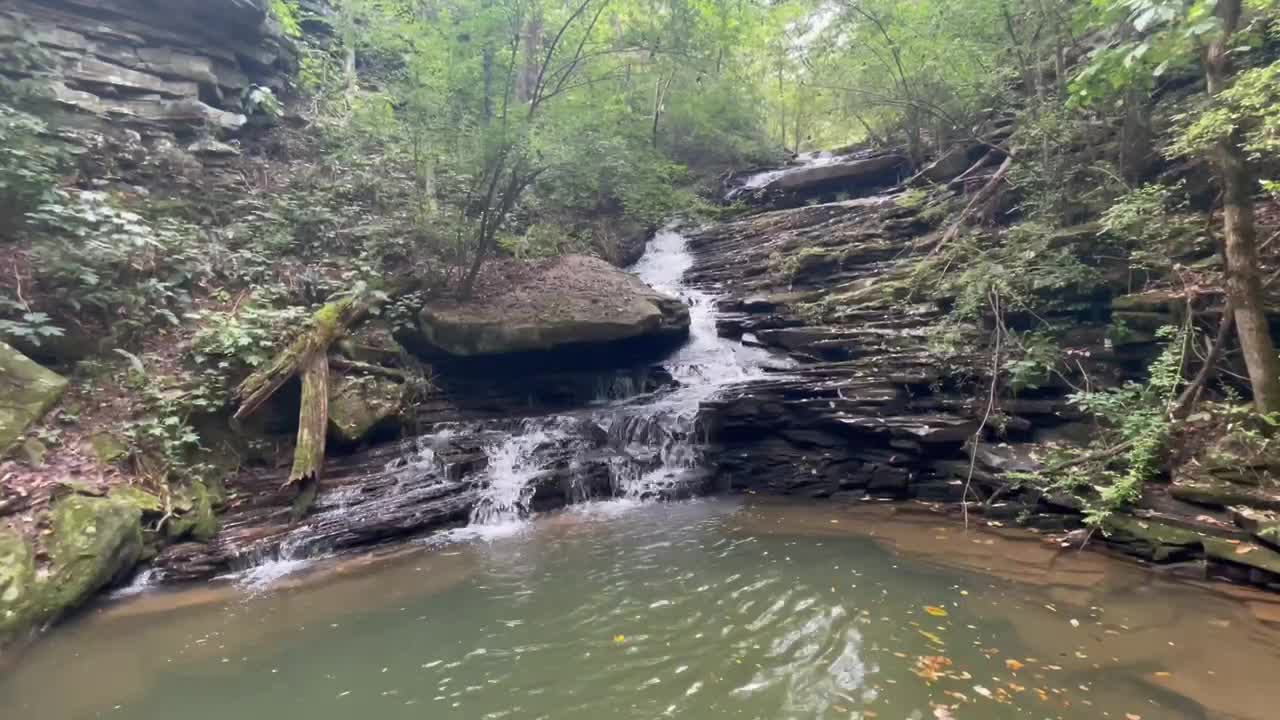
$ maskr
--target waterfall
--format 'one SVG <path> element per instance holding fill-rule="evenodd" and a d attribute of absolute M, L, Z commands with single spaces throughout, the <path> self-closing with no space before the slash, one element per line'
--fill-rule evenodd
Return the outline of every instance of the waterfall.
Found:
<path fill-rule="evenodd" d="M 536 482 L 561 456 L 544 451 L 549 446 L 572 447 L 579 438 L 595 430 L 607 437 L 608 469 L 614 496 L 637 499 L 669 496 L 680 491 L 699 463 L 699 409 L 727 386 L 762 377 L 767 367 L 778 363 L 767 352 L 719 336 L 716 327 L 716 297 L 702 290 L 684 285 L 683 276 L 693 263 L 683 235 L 671 226 L 656 233 L 642 259 L 630 270 L 655 289 L 684 299 L 691 309 L 690 340 L 662 364 L 678 385 L 672 390 L 636 397 L 633 384 L 625 378 L 601 386 L 593 408 L 577 413 L 528 419 L 515 432 L 483 448 L 488 458 L 481 498 L 470 515 L 472 526 L 504 525 L 528 516 Z M 584 442 L 579 457 L 589 451 L 592 444 Z"/>
<path fill-rule="evenodd" d="M 470 521 L 471 525 L 498 525 L 518 520 L 527 515 L 535 488 L 533 483 L 551 461 L 548 456 L 537 452 L 540 446 L 568 440 L 569 418 L 565 416 L 552 416 L 548 418 L 537 418 L 524 421 L 521 431 L 484 448 L 489 462 L 485 474 L 486 488 L 471 513 Z"/>
<path fill-rule="evenodd" d="M 716 297 L 705 289 L 685 286 L 683 278 L 693 262 L 683 235 L 669 227 L 657 233 L 632 272 L 655 289 L 682 298 L 691 309 L 689 340 L 662 363 L 662 373 L 632 368 L 597 377 L 588 402 L 574 410 L 522 418 L 466 419 L 438 425 L 433 432 L 328 468 L 340 478 L 360 477 L 360 482 L 340 483 L 321 492 L 303 523 L 267 515 L 274 531 L 262 537 L 245 536 L 233 562 L 239 581 L 255 591 L 307 566 L 312 559 L 384 536 L 391 537 L 417 530 L 425 507 L 443 522 L 467 521 L 437 539 L 498 538 L 520 530 L 544 497 L 551 506 L 609 496 L 637 501 L 678 497 L 693 493 L 705 476 L 701 472 L 704 433 L 699 421 L 702 405 L 734 385 L 760 378 L 783 362 L 760 349 L 718 336 Z M 645 379 L 655 374 L 671 382 L 656 386 Z"/>

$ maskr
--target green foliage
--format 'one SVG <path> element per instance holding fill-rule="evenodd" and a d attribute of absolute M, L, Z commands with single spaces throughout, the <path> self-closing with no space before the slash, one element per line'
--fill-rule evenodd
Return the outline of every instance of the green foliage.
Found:
<path fill-rule="evenodd" d="M 158 320 L 178 325 L 177 313 L 190 302 L 189 288 L 212 273 L 208 258 L 200 249 L 198 231 L 189 224 L 171 217 L 148 218 L 121 206 L 111 195 L 99 192 L 72 192 L 57 190 L 51 200 L 43 203 L 28 215 L 35 237 L 30 254 L 38 292 L 52 313 L 80 313 L 94 308 L 120 328 L 133 331 Z"/>
<path fill-rule="evenodd" d="M 1043 105 L 1019 114 L 1013 143 L 1027 149 L 1011 169 L 1011 181 L 1018 189 L 1019 211 L 1038 222 L 1053 226 L 1069 226 L 1092 218 L 1108 204 L 1112 198 L 1126 189 L 1118 179 L 1114 168 L 1114 158 L 1098 158 L 1095 162 L 1086 148 L 1097 139 L 1090 134 L 1090 125 L 1081 122 L 1078 115 L 1062 106 Z"/>
<path fill-rule="evenodd" d="M 1187 203 L 1180 184 L 1174 187 L 1148 183 L 1125 194 L 1102 214 L 1101 223 L 1108 236 L 1117 240 L 1128 250 L 1131 265 L 1161 271 L 1171 271 L 1173 259 L 1186 254 L 1189 247 L 1199 237 L 1202 230 L 1202 222 L 1188 211 Z"/>
<path fill-rule="evenodd" d="M 1196 0 L 1188 3 L 1181 0 L 1095 0 L 1091 8 L 1090 25 L 1108 30 L 1129 25 L 1135 32 L 1122 33 L 1112 42 L 1093 52 L 1084 68 L 1071 82 L 1072 103 L 1081 106 L 1098 106 L 1119 102 L 1126 92 L 1133 90 L 1145 91 L 1153 88 L 1156 80 L 1170 71 L 1187 67 L 1197 60 L 1201 47 L 1221 30 L 1221 24 L 1214 14 L 1216 0 Z"/>
<path fill-rule="evenodd" d="M 1280 60 L 1265 66 L 1252 68 L 1239 73 L 1232 85 L 1213 98 L 1209 106 L 1177 116 L 1181 131 L 1166 151 L 1170 156 L 1196 156 L 1205 154 L 1217 143 L 1227 141 L 1238 133 L 1242 137 L 1244 149 L 1256 160 L 1273 157 L 1280 153 L 1280 83 Z"/>
<path fill-rule="evenodd" d="M 1069 400 L 1098 419 L 1107 430 L 1103 439 L 1106 446 L 1124 446 L 1128 448 L 1113 463 L 1103 462 L 1101 466 L 1088 466 L 1087 471 L 1093 474 L 1091 484 L 1097 487 L 1096 495 L 1086 495 L 1086 523 L 1098 527 L 1112 514 L 1132 504 L 1141 496 L 1143 485 L 1156 477 L 1160 471 L 1160 462 L 1172 430 L 1169 414 L 1182 384 L 1187 338 L 1185 331 L 1166 326 L 1157 334 L 1169 341 L 1164 350 L 1148 369 L 1148 378 L 1145 383 L 1127 382 L 1121 387 L 1097 391 L 1074 393 Z"/>
<path fill-rule="evenodd" d="M 1069 243 L 1057 241 L 1060 235 L 1052 228 L 1031 221 L 1014 226 L 998 236 L 970 235 L 959 238 L 939 254 L 918 265 L 914 272 L 914 283 L 918 292 L 950 300 L 952 318 L 957 321 L 974 321 L 990 317 L 994 314 L 993 299 L 998 297 L 1002 312 L 1020 311 L 1038 313 L 1059 302 L 1063 295 L 1086 292 L 1102 281 L 1097 271 L 1080 260 L 1079 249 Z"/>
<path fill-rule="evenodd" d="M 0 296 L 0 337 L 4 338 L 24 340 L 39 347 L 42 338 L 58 337 L 64 334 L 63 329 L 54 324 L 49 315 L 43 312 L 33 311 L 28 303 Z"/>
<path fill-rule="evenodd" d="M 241 105 L 246 115 L 253 117 L 259 117 L 268 123 L 278 122 L 283 116 L 285 110 L 272 89 L 256 85 L 251 85 L 242 92 Z"/>
<path fill-rule="evenodd" d="M 34 116 L 0 102 L 0 241 L 14 238 L 26 226 L 28 213 L 42 204 L 53 200 L 61 169 L 65 163 L 65 153 L 57 141 L 50 138 L 45 123 Z"/>
<path fill-rule="evenodd" d="M 302 36 L 301 19 L 301 10 L 297 0 L 269 0 L 269 10 L 272 15 L 280 24 L 286 36 L 293 38 L 298 38 Z"/>
<path fill-rule="evenodd" d="M 204 310 L 191 313 L 187 316 L 200 324 L 194 339 L 192 359 L 199 365 L 212 369 L 227 377 L 243 374 L 257 368 L 272 357 L 279 349 L 281 340 L 302 326 L 310 315 L 308 308 L 297 306 L 277 308 L 250 298 L 243 306 L 224 312 Z"/>

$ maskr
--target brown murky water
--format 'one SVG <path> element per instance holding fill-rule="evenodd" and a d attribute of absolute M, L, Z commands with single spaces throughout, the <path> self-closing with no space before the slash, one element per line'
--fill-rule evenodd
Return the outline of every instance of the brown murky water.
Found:
<path fill-rule="evenodd" d="M 1240 718 L 1266 720 L 1280 716 L 1280 630 L 1263 619 L 1280 615 L 1278 599 L 1257 592 L 1176 582 L 1101 555 L 1056 548 L 1023 533 L 962 528 L 939 517 L 881 507 L 703 500 L 684 504 L 595 504 L 541 518 L 511 537 L 416 547 L 383 555 L 314 564 L 265 588 L 230 583 L 113 602 L 53 632 L 0 680 L 3 716 L 45 720 L 270 717 L 345 718 L 876 718 Z"/>

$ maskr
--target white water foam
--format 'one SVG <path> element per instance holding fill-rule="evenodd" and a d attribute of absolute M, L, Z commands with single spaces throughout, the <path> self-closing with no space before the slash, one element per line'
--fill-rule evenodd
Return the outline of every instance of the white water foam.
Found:
<path fill-rule="evenodd" d="M 746 192 L 763 188 L 785 176 L 799 171 L 836 164 L 849 158 L 848 156 L 834 154 L 828 151 L 816 151 L 797 155 L 793 161 L 786 167 L 752 174 L 745 179 L 742 184 L 730 190 L 726 197 L 729 201 Z"/>

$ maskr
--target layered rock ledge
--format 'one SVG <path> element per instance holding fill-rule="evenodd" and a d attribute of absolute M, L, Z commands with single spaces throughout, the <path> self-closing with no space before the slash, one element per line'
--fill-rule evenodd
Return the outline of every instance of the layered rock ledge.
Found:
<path fill-rule="evenodd" d="M 668 347 L 687 336 L 690 320 L 688 308 L 679 300 L 657 292 L 633 276 L 597 258 L 569 255 L 529 265 L 508 261 L 490 269 L 481 296 L 471 302 L 441 301 L 424 306 L 419 316 L 420 344 L 427 354 L 447 358 L 489 358 L 520 353 L 567 351 L 605 352 L 622 343 Z"/>

